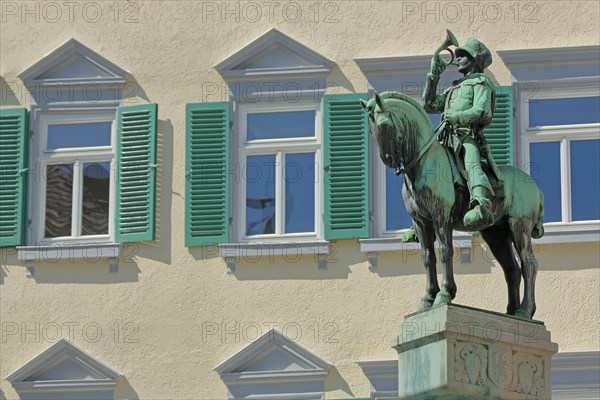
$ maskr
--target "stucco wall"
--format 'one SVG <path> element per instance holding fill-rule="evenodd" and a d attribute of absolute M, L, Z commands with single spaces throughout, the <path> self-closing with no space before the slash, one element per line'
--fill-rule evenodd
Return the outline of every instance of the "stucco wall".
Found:
<path fill-rule="evenodd" d="M 356 241 L 339 241 L 325 271 L 319 270 L 311 256 L 292 262 L 281 257 L 238 263 L 235 274 L 227 275 L 223 261 L 210 249 L 184 247 L 184 105 L 189 102 L 225 100 L 225 83 L 212 66 L 274 27 L 337 63 L 328 80 L 339 84 L 338 91 L 366 92 L 367 81 L 352 58 L 428 54 L 437 46 L 447 26 L 462 40 L 475 35 L 494 50 L 599 44 L 600 3 L 593 1 L 484 2 L 448 3 L 340 1 L 326 3 L 254 2 L 264 15 L 258 19 L 246 2 L 156 1 L 108 2 L 79 2 L 71 9 L 57 1 L 60 18 L 42 2 L 3 2 L 0 30 L 0 71 L 3 89 L 10 84 L 13 93 L 2 96 L 2 105 L 28 105 L 28 97 L 17 74 L 72 37 L 129 71 L 136 90 L 129 93 L 128 103 L 146 99 L 159 104 L 159 176 L 157 241 L 128 250 L 117 274 L 109 274 L 107 261 L 36 263 L 34 278 L 26 278 L 25 265 L 17 261 L 14 249 L 3 249 L 0 276 L 0 316 L 4 327 L 17 327 L 17 333 L 2 336 L 0 362 L 2 378 L 51 345 L 57 331 L 127 377 L 117 388 L 117 398 L 224 398 L 227 389 L 212 369 L 257 337 L 257 325 L 264 332 L 274 325 L 302 345 L 335 366 L 326 380 L 327 398 L 367 397 L 370 384 L 355 361 L 395 358 L 391 344 L 403 315 L 414 311 L 426 280 L 417 252 L 381 254 L 377 271 L 371 273 Z M 545 321 L 561 351 L 598 350 L 600 252 L 596 244 L 538 246 L 537 319 Z M 506 309 L 506 289 L 501 269 L 492 262 L 480 239 L 475 239 L 473 264 L 456 264 L 459 303 L 497 311 Z M 500 84 L 510 84 L 510 73 L 497 56 L 489 71 Z M 2 398 L 16 398 L 16 393 L 7 381 L 1 380 Z M 223 89 L 207 97 L 207 84 Z M 301 10 L 303 17 L 296 22 L 295 10 Z"/>

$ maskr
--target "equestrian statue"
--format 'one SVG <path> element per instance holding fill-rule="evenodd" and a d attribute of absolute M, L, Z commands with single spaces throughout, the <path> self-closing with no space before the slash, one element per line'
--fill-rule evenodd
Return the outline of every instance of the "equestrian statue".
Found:
<path fill-rule="evenodd" d="M 455 298 L 457 287 L 454 279 L 452 235 L 453 230 L 472 232 L 479 231 L 503 269 L 508 288 L 507 314 L 531 320 L 535 312 L 535 280 L 538 264 L 532 249 L 531 238 L 543 237 L 543 194 L 534 181 L 523 171 L 513 166 L 497 166 L 482 132 L 492 121 L 496 98 L 494 85 L 483 72 L 492 62 L 491 53 L 483 43 L 472 37 L 460 48 L 454 35 L 447 29 L 447 38 L 434 53 L 423 93 L 423 106 L 411 97 L 399 92 L 390 91 L 377 94 L 366 103 L 360 101 L 369 116 L 369 129 L 384 164 L 405 175 L 402 193 L 406 208 L 415 225 L 403 237 L 403 241 L 420 241 L 422 257 L 427 276 L 427 286 L 419 308 L 425 309 L 437 304 L 449 304 Z M 455 64 L 464 76 L 441 94 L 436 93 L 439 78 L 449 64 Z M 441 289 L 438 283 L 434 245 L 436 238 L 439 243 L 443 269 L 443 279 Z M 428 113 L 443 113 L 440 125 L 435 130 L 429 119 Z M 439 55 L 442 50 L 449 51 L 451 58 L 448 62 Z M 524 294 L 522 302 L 519 291 L 522 275 L 524 280 Z M 453 171 L 451 180 L 441 171 Z M 518 256 L 520 264 L 514 254 L 513 245 Z M 454 54 L 449 45 L 456 46 Z"/>

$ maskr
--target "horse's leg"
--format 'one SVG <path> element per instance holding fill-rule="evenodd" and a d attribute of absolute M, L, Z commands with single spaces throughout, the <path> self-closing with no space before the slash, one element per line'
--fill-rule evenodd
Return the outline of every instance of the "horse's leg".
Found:
<path fill-rule="evenodd" d="M 492 253 L 503 269 L 508 289 L 508 297 L 507 314 L 514 315 L 520 304 L 520 296 L 519 291 L 521 279 L 521 272 L 513 252 L 511 234 L 506 226 L 495 226 L 481 231 L 481 235 L 489 247 Z"/>
<path fill-rule="evenodd" d="M 455 298 L 457 289 L 453 273 L 453 255 L 452 232 L 452 225 L 450 219 L 446 218 L 441 224 L 436 224 L 435 228 L 437 237 L 440 244 L 440 249 L 443 267 L 443 276 L 442 287 L 436 296 L 434 304 L 449 304 Z"/>
<path fill-rule="evenodd" d="M 538 263 L 533 252 L 531 241 L 531 234 L 533 226 L 532 222 L 523 217 L 509 220 L 513 243 L 521 261 L 521 268 L 524 280 L 524 294 L 522 303 L 514 314 L 519 317 L 531 319 L 536 311 L 535 294 L 535 280 L 538 268 Z"/>
<path fill-rule="evenodd" d="M 426 270 L 426 278 L 427 280 L 425 293 L 420 303 L 419 309 L 422 310 L 431 307 L 437 294 L 440 290 L 438 283 L 436 267 L 436 257 L 434 248 L 435 236 L 433 227 L 430 222 L 425 224 L 415 222 L 415 227 L 420 240 L 422 260 Z"/>

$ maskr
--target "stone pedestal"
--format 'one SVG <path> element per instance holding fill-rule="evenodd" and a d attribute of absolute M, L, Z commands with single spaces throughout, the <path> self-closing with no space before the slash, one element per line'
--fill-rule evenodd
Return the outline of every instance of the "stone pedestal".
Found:
<path fill-rule="evenodd" d="M 406 316 L 400 328 L 395 347 L 399 354 L 399 399 L 551 399 L 551 359 L 558 349 L 557 344 L 551 342 L 550 333 L 540 321 L 527 321 L 502 314 L 456 305 L 440 305 L 425 311 Z"/>

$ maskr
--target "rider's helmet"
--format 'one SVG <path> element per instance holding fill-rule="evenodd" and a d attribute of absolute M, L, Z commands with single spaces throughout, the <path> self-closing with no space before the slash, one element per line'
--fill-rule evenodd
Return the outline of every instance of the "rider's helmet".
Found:
<path fill-rule="evenodd" d="M 455 52 L 456 56 L 465 55 L 469 55 L 473 59 L 480 69 L 482 71 L 489 66 L 492 62 L 492 56 L 489 50 L 483 43 L 476 39 L 470 36 L 465 44 L 461 46 L 456 48 Z"/>

